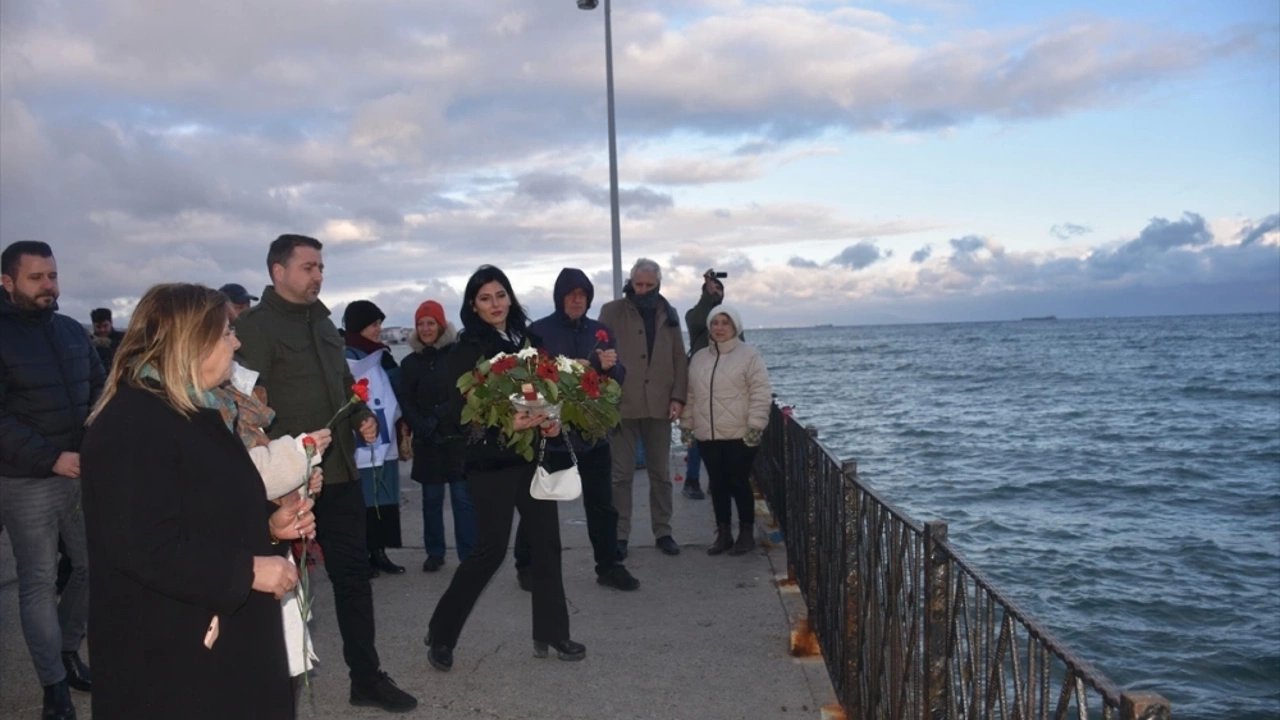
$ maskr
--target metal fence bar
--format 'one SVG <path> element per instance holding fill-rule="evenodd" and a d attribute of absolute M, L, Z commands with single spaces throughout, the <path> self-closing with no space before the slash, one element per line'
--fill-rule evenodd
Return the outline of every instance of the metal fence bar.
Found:
<path fill-rule="evenodd" d="M 801 426 L 775 405 L 753 469 L 754 481 L 770 507 L 786 539 L 788 572 L 804 595 L 809 625 L 817 636 L 835 691 L 849 717 L 912 720 L 1067 720 L 1171 720 L 1169 701 L 1152 692 L 1126 693 L 1066 647 L 993 586 L 986 576 L 966 561 L 948 541 L 946 523 L 919 524 L 859 479 L 855 461 L 838 461 L 819 441 L 817 428 Z"/>

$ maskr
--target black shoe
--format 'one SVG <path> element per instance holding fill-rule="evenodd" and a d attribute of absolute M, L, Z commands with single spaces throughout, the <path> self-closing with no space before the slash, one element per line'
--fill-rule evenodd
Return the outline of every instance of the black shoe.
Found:
<path fill-rule="evenodd" d="M 75 709 L 72 703 L 68 684 L 65 680 L 51 685 L 44 686 L 42 720 L 75 720 L 76 716 Z"/>
<path fill-rule="evenodd" d="M 385 549 L 370 550 L 370 564 L 373 569 L 390 574 L 404 574 L 405 568 L 394 563 L 390 559 L 387 555 Z"/>
<path fill-rule="evenodd" d="M 527 566 L 522 568 L 517 568 L 517 579 L 520 589 L 526 592 L 533 592 L 533 584 L 532 569 Z"/>
<path fill-rule="evenodd" d="M 448 672 L 452 669 L 453 660 L 452 649 L 445 645 L 434 642 L 429 634 L 424 641 L 429 648 L 428 657 L 429 664 L 440 672 Z"/>
<path fill-rule="evenodd" d="M 620 562 L 624 561 L 628 555 L 628 540 L 618 540 L 617 543 L 615 556 L 617 561 Z"/>
<path fill-rule="evenodd" d="M 376 707 L 389 712 L 408 712 L 417 707 L 418 701 L 412 696 L 400 689 L 387 673 L 379 672 L 376 678 L 370 682 L 363 682 L 351 681 L 350 700 L 350 705 Z"/>
<path fill-rule="evenodd" d="M 549 642 L 534 641 L 534 657 L 539 658 L 548 658 L 549 648 L 555 648 L 559 660 L 570 661 L 578 661 L 584 659 L 586 654 L 585 645 L 567 639 L 561 641 Z"/>
<path fill-rule="evenodd" d="M 92 684 L 90 668 L 82 662 L 78 656 L 78 652 L 62 652 L 62 661 L 66 671 L 66 682 L 71 688 L 86 692 L 91 692 Z"/>
<path fill-rule="evenodd" d="M 706 498 L 705 494 L 701 489 L 697 480 L 687 480 L 682 490 L 682 495 L 687 498 L 695 500 L 701 500 Z"/>
<path fill-rule="evenodd" d="M 438 556 L 431 556 L 429 555 L 423 564 L 422 569 L 425 572 L 437 572 L 445 563 L 445 558 Z"/>
<path fill-rule="evenodd" d="M 597 583 L 623 591 L 633 591 L 639 588 L 640 582 L 630 574 L 628 570 L 622 565 L 616 565 L 597 575 Z"/>
<path fill-rule="evenodd" d="M 667 535 L 656 539 L 655 544 L 658 549 L 663 553 L 670 556 L 680 555 L 680 547 L 671 536 Z"/>

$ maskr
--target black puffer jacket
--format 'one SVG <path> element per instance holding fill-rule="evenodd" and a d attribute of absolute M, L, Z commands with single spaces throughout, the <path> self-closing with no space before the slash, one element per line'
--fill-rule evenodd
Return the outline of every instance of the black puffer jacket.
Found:
<path fill-rule="evenodd" d="M 424 346 L 414 335 L 409 342 L 415 351 L 404 359 L 401 364 L 402 414 L 412 430 L 414 454 L 411 477 L 415 481 L 432 484 L 462 480 L 466 441 L 461 429 L 449 414 L 458 393 L 456 386 L 457 377 L 449 375 L 447 357 L 456 341 L 456 333 L 451 325 L 446 325 L 441 338 L 433 346 Z"/>
<path fill-rule="evenodd" d="M 84 328 L 71 318 L 55 313 L 56 307 L 34 312 L 21 310 L 12 301 L 7 291 L 0 289 L 0 477 L 48 477 L 61 452 L 78 452 L 85 431 L 84 424 L 105 383 L 105 370 Z"/>

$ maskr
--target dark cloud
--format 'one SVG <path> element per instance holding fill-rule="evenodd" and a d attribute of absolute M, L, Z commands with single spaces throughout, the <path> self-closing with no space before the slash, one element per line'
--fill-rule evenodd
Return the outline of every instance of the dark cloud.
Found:
<path fill-rule="evenodd" d="M 1250 245 L 1256 242 L 1268 233 L 1280 230 L 1280 214 L 1274 214 L 1263 219 L 1257 225 L 1249 224 L 1241 231 L 1241 245 Z"/>
<path fill-rule="evenodd" d="M 1050 229 L 1050 234 L 1060 240 L 1066 240 L 1092 232 L 1091 227 L 1070 223 L 1054 224 Z"/>
<path fill-rule="evenodd" d="M 830 263 L 856 270 L 863 269 L 882 259 L 890 257 L 891 253 L 882 251 L 873 241 L 864 240 L 854 245 L 848 246 L 839 254 L 831 259 Z"/>
<path fill-rule="evenodd" d="M 1089 254 L 1085 262 L 1091 275 L 1100 279 L 1115 278 L 1148 269 L 1155 263 L 1174 263 L 1195 260 L 1189 255 L 1174 255 L 1170 251 L 1207 245 L 1214 239 L 1203 218 L 1196 213 L 1186 212 L 1180 220 L 1172 221 L 1162 218 L 1153 218 L 1135 239 L 1123 243 L 1113 249 L 1098 249 Z"/>
<path fill-rule="evenodd" d="M 920 264 L 927 260 L 932 254 L 932 245 L 926 245 L 913 252 L 910 257 L 910 261 L 915 264 Z"/>
<path fill-rule="evenodd" d="M 792 256 L 787 263 L 789 267 L 804 269 L 813 269 L 821 267 L 821 266 L 818 262 L 797 256 Z"/>
<path fill-rule="evenodd" d="M 987 239 L 975 235 L 963 236 L 965 237 L 951 239 L 949 242 L 957 254 L 966 254 L 975 252 L 987 246 Z"/>

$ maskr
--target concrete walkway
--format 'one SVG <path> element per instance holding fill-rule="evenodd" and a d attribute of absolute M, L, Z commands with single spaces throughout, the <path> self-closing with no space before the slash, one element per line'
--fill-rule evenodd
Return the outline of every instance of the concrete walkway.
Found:
<path fill-rule="evenodd" d="M 714 525 L 709 500 L 693 501 L 682 497 L 676 484 L 674 529 L 685 551 L 673 558 L 656 551 L 648 526 L 647 481 L 643 471 L 637 473 L 631 555 L 626 564 L 643 585 L 637 592 L 625 593 L 596 585 L 581 501 L 561 504 L 563 564 L 573 638 L 588 647 L 587 659 L 574 663 L 532 658 L 530 599 L 517 587 L 513 565 L 506 562 L 483 594 L 462 634 L 451 673 L 438 673 L 427 664 L 423 638 L 429 617 L 458 564 L 454 554 L 439 573 L 422 573 L 421 486 L 408 480 L 405 466 L 402 494 L 403 549 L 388 551 L 393 560 L 408 567 L 407 574 L 373 579 L 379 647 L 384 669 L 421 704 L 403 717 L 441 719 L 517 719 L 754 720 L 818 718 L 822 706 L 834 702 L 834 694 L 821 659 L 796 660 L 788 655 L 790 618 L 802 606 L 798 595 L 776 589 L 774 578 L 785 573 L 784 547 L 766 548 L 742 557 L 706 556 Z M 40 716 L 41 695 L 20 630 L 14 562 L 6 533 L 0 536 L 0 718 L 24 720 Z M 304 689 L 299 718 L 388 718 L 384 712 L 349 706 L 347 671 L 342 661 L 331 590 L 323 572 L 317 572 L 314 637 L 321 663 L 312 681 L 313 701 Z M 90 717 L 88 695 L 73 691 L 81 719 Z M 673 472 L 684 469 L 679 456 L 672 461 Z"/>

